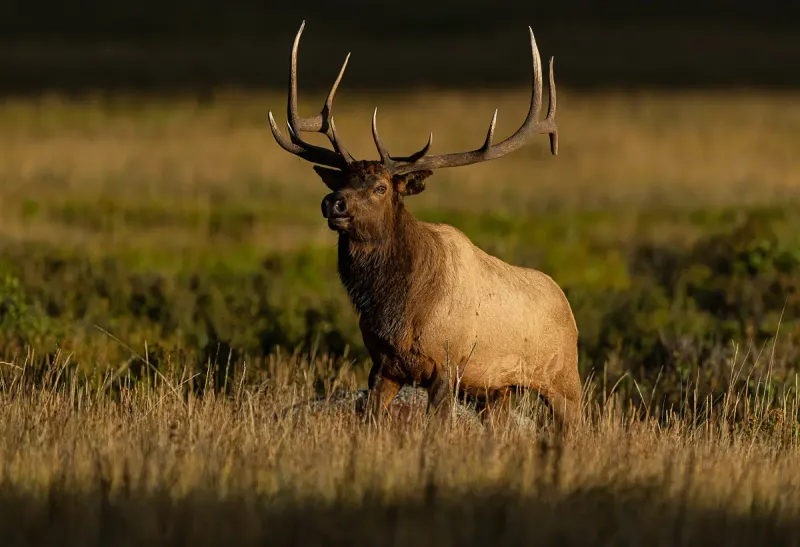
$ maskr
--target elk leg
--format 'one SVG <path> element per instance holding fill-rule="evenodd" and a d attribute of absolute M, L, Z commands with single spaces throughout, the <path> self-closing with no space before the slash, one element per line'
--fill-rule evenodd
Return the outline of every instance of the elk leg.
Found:
<path fill-rule="evenodd" d="M 555 417 L 560 429 L 567 429 L 573 426 L 579 420 L 579 410 L 578 405 L 575 401 L 571 400 L 561 393 L 554 391 L 546 396 L 548 404 Z"/>
<path fill-rule="evenodd" d="M 428 389 L 428 398 L 427 413 L 434 414 L 443 422 L 447 422 L 452 415 L 453 410 L 452 389 L 447 377 L 437 370 Z"/>
<path fill-rule="evenodd" d="M 552 391 L 548 396 L 549 401 L 555 415 L 563 426 L 570 427 L 574 425 L 580 421 L 580 403 L 582 391 L 582 387 L 577 366 L 564 366 L 554 379 Z"/>
<path fill-rule="evenodd" d="M 388 414 L 388 410 L 389 406 L 397 394 L 401 387 L 401 383 L 382 376 L 377 375 L 370 379 L 370 390 L 368 396 L 366 418 L 370 423 L 376 423 L 384 414 Z"/>
<path fill-rule="evenodd" d="M 511 389 L 506 387 L 494 390 L 487 394 L 486 401 L 480 414 L 482 422 L 487 425 L 492 429 L 501 430 L 503 426 L 507 424 L 510 417 Z"/>

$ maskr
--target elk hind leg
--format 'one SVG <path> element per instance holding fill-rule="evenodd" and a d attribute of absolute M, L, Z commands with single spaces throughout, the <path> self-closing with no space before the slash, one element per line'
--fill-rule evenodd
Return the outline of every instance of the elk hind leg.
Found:
<path fill-rule="evenodd" d="M 490 429 L 499 431 L 509 424 L 511 413 L 511 387 L 504 387 L 487 390 L 484 399 L 477 409 L 482 422 L 485 425 Z"/>
<path fill-rule="evenodd" d="M 573 427 L 579 423 L 581 418 L 581 405 L 582 386 L 576 363 L 570 363 L 564 365 L 554 379 L 551 387 L 545 396 L 548 400 L 558 422 L 567 429 Z"/>

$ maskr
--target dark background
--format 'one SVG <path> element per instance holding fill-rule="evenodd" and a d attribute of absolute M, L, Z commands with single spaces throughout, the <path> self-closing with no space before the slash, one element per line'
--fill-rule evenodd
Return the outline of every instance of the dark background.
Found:
<path fill-rule="evenodd" d="M 525 26 L 532 25 L 543 57 L 556 56 L 558 84 L 581 88 L 662 87 L 796 87 L 800 82 L 800 1 L 694 2 L 687 0 L 634 0 L 525 2 L 506 0 L 413 0 L 380 2 L 364 0 L 231 1 L 187 0 L 92 0 L 40 2 L 13 0 L 0 3 L 0 92 L 21 92 L 102 90 L 207 91 L 222 87 L 284 86 L 291 40 L 303 18 L 307 21 L 300 56 L 302 87 L 327 87 L 347 50 L 353 53 L 345 84 L 352 88 L 403 89 L 409 87 L 480 87 L 527 83 L 530 64 Z"/>

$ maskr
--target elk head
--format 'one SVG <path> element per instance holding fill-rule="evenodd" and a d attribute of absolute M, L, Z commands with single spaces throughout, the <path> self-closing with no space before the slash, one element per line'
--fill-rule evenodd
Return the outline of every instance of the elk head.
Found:
<path fill-rule="evenodd" d="M 294 40 L 291 56 L 287 112 L 288 118 L 288 140 L 279 130 L 270 110 L 269 115 L 270 128 L 276 141 L 285 150 L 317 165 L 313 167 L 331 191 L 322 201 L 322 212 L 332 230 L 347 234 L 355 240 L 379 240 L 391 233 L 391 228 L 404 197 L 422 192 L 425 188 L 425 180 L 438 168 L 462 166 L 499 158 L 523 146 L 535 134 L 549 134 L 552 154 L 558 153 L 558 130 L 555 122 L 556 106 L 556 92 L 553 74 L 553 57 L 549 64 L 549 106 L 545 120 L 539 120 L 542 104 L 542 72 L 540 55 L 532 31 L 529 26 L 533 63 L 533 90 L 528 114 L 522 126 L 504 141 L 493 144 L 497 110 L 492 117 L 484 144 L 479 148 L 467 152 L 436 155 L 428 155 L 434 138 L 431 132 L 427 144 L 420 150 L 406 157 L 392 157 L 380 138 L 377 126 L 377 107 L 372 118 L 373 138 L 380 157 L 379 161 L 358 161 L 347 151 L 337 133 L 332 114 L 333 99 L 349 59 L 348 54 L 319 114 L 312 117 L 300 117 L 297 104 L 297 50 L 305 22 L 303 22 Z M 332 150 L 305 142 L 299 136 L 301 132 L 316 132 L 324 134 L 330 141 Z"/>

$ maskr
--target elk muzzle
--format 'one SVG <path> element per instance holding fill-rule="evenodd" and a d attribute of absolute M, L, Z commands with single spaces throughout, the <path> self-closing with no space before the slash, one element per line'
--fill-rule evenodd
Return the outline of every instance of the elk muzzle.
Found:
<path fill-rule="evenodd" d="M 324 218 L 328 219 L 328 225 L 333 230 L 342 230 L 346 228 L 350 220 L 346 198 L 341 192 L 334 192 L 329 194 L 322 200 L 321 209 Z"/>

